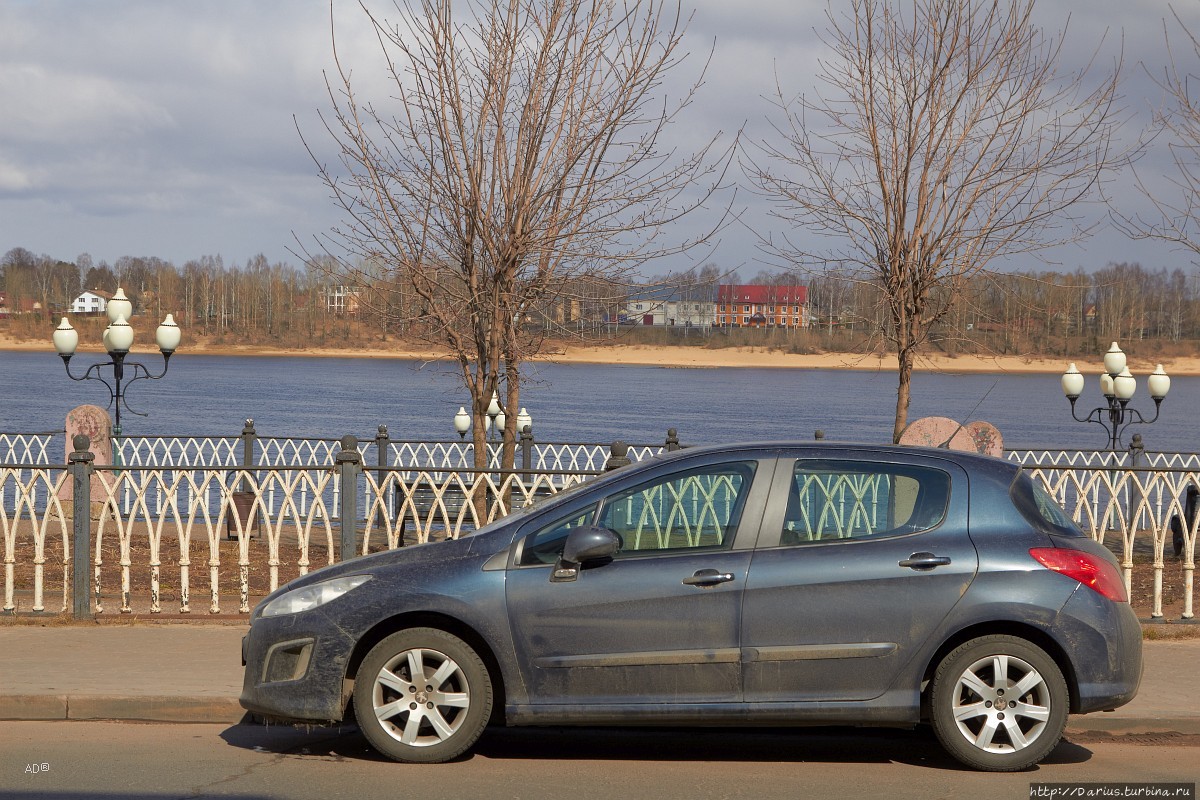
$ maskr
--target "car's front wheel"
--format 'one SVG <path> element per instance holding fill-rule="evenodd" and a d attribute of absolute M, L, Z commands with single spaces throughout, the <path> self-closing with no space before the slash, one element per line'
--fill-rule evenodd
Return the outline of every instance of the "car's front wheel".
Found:
<path fill-rule="evenodd" d="M 1065 728 L 1069 702 L 1068 689 L 1059 666 L 1044 651 L 1025 640 L 1009 635 L 990 635 L 966 642 L 948 654 L 938 666 L 931 685 L 931 720 L 938 739 L 953 757 L 972 768 L 988 771 L 1015 771 L 1029 768 L 1044 759 L 1058 743 Z"/>
<path fill-rule="evenodd" d="M 464 641 L 444 631 L 431 628 L 411 628 L 391 635 L 379 642 L 366 656 L 357 674 L 353 696 L 355 713 L 360 728 L 373 746 L 383 754 L 396 761 L 433 763 L 453 759 L 467 750 L 483 732 L 491 715 L 492 689 L 487 668 L 476 652 Z"/>

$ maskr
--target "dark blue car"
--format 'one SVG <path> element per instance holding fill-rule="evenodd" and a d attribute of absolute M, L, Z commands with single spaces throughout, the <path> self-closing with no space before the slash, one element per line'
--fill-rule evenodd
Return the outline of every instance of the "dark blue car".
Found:
<path fill-rule="evenodd" d="M 1083 535 L 1056 503 L 1016 466 L 996 459 L 944 450 L 821 443 L 763 444 L 686 449 L 615 471 L 456 540 L 374 554 L 319 570 L 280 588 L 255 609 L 245 645 L 244 707 L 267 718 L 301 721 L 339 721 L 350 712 L 375 748 L 399 762 L 437 762 L 457 757 L 471 746 L 490 722 L 514 725 L 914 725 L 927 720 L 952 756 L 979 770 L 1018 770 L 1036 764 L 1057 745 L 1069 715 L 1113 709 L 1133 699 L 1141 676 L 1141 637 L 1114 556 Z"/>

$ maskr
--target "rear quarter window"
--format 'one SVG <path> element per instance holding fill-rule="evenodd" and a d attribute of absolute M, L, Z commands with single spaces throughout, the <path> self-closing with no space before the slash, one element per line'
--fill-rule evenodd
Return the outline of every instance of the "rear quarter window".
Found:
<path fill-rule="evenodd" d="M 1016 508 L 1021 514 L 1036 530 L 1049 535 L 1076 537 L 1086 537 L 1083 532 L 1044 487 L 1024 472 L 1018 472 L 1010 488 L 1010 495 Z"/>

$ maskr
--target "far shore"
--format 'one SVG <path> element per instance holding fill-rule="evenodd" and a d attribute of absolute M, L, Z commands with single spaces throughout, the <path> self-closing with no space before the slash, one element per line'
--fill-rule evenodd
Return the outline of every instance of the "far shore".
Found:
<path fill-rule="evenodd" d="M 895 356 L 864 355 L 845 353 L 793 354 L 759 347 L 719 348 L 633 345 L 616 343 L 609 345 L 552 345 L 535 361 L 568 364 L 592 364 L 694 368 L 754 367 L 759 368 L 856 370 L 894 372 L 897 367 Z M 200 343 L 183 345 L 178 354 L 237 356 L 361 358 L 444 361 L 450 358 L 445 352 L 401 346 L 388 349 L 336 348 L 294 349 Z M 1067 367 L 1066 359 L 1011 356 L 934 355 L 919 357 L 915 368 L 921 372 L 1007 374 L 1061 374 Z M 1200 357 L 1163 359 L 1164 370 L 1171 376 L 1200 376 Z M 0 335 L 0 350 L 54 353 L 50 341 L 20 340 Z M 1156 362 L 1130 358 L 1130 369 L 1137 375 L 1143 375 L 1155 369 Z M 1092 363 L 1078 364 L 1080 371 L 1086 374 L 1098 372 L 1101 358 L 1098 353 Z M 91 348 L 81 344 L 80 353 L 100 353 L 99 347 Z"/>

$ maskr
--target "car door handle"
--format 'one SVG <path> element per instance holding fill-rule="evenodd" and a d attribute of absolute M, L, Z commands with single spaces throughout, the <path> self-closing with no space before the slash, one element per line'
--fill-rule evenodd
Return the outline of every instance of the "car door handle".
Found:
<path fill-rule="evenodd" d="M 913 553 L 908 559 L 898 562 L 898 566 L 910 568 L 916 570 L 926 570 L 951 564 L 951 558 L 942 556 L 937 556 L 932 553 L 926 552 Z"/>
<path fill-rule="evenodd" d="M 683 579 L 682 583 L 685 585 L 707 587 L 734 580 L 735 576 L 731 573 L 726 572 L 724 573 L 714 569 L 704 569 L 696 572 L 691 576 Z"/>

